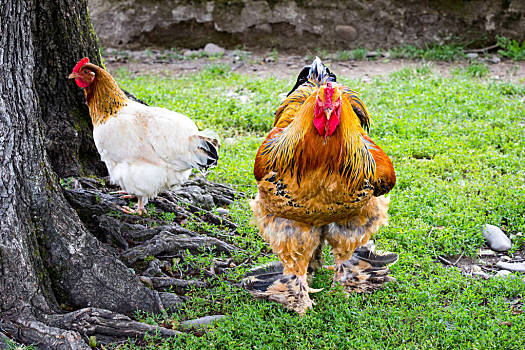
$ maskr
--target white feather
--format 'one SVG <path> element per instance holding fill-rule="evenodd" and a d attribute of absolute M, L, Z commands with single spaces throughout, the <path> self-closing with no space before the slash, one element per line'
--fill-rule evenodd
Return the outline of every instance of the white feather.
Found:
<path fill-rule="evenodd" d="M 102 159 L 106 164 L 112 181 L 122 187 L 128 193 L 147 198 L 155 197 L 158 193 L 180 184 L 188 178 L 191 173 L 191 169 L 202 163 L 202 151 L 198 150 L 202 142 L 199 136 L 199 131 L 194 122 L 186 116 L 163 108 L 146 106 L 130 100 L 128 105 L 121 109 L 116 115 L 109 118 L 105 123 L 95 126 L 93 134 L 95 143 Z"/>

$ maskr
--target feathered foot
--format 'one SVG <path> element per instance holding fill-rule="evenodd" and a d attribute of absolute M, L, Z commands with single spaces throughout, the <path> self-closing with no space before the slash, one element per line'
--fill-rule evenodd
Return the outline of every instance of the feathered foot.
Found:
<path fill-rule="evenodd" d="M 242 280 L 242 286 L 250 292 L 255 298 L 259 298 L 276 302 L 281 304 L 287 308 L 298 313 L 302 316 L 307 310 L 312 308 L 315 303 L 310 298 L 308 293 L 311 292 L 313 293 L 321 290 L 309 288 L 306 279 L 306 275 L 298 276 L 292 274 L 284 275 L 276 270 L 279 270 L 279 266 L 268 266 L 270 272 L 253 275 L 250 275 Z"/>
<path fill-rule="evenodd" d="M 267 280 L 273 276 L 283 275 L 284 268 L 281 262 L 277 261 L 272 261 L 265 264 L 257 266 L 249 270 L 245 274 L 245 280 L 249 277 L 253 277 L 253 279 L 263 280 Z M 317 289 L 308 287 L 309 293 L 316 293 L 322 291 L 324 288 Z M 310 274 L 307 274 L 307 284 L 309 285 L 308 279 L 311 277 Z"/>
<path fill-rule="evenodd" d="M 342 285 L 347 293 L 357 293 L 370 292 L 382 288 L 386 283 L 395 281 L 395 278 L 389 276 L 390 270 L 388 267 L 398 261 L 398 255 L 394 253 L 387 253 L 383 255 L 379 255 L 365 248 L 356 250 L 352 258 L 346 261 L 336 261 L 336 265 L 327 268 L 334 270 L 334 283 L 338 283 Z"/>
<path fill-rule="evenodd" d="M 125 206 L 121 207 L 122 211 L 128 214 L 134 214 L 143 215 L 147 214 L 147 212 L 145 208 L 145 202 L 142 197 L 138 197 L 138 201 L 136 207 L 136 209 L 132 209 L 127 206 Z"/>

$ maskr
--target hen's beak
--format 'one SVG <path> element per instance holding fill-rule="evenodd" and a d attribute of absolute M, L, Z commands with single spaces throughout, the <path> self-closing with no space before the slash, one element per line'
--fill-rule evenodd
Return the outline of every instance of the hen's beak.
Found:
<path fill-rule="evenodd" d="M 327 120 L 330 120 L 331 115 L 332 111 L 332 109 L 325 109 L 325 112 Z"/>
<path fill-rule="evenodd" d="M 80 76 L 76 73 L 75 72 L 71 73 L 68 77 L 68 79 L 80 78 L 78 77 Z"/>

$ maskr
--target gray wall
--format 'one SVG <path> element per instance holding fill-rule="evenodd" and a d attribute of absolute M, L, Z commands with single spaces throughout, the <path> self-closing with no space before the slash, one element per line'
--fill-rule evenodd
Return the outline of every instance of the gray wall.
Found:
<path fill-rule="evenodd" d="M 145 47 L 178 47 L 199 48 L 210 41 L 230 48 L 243 44 L 249 47 L 274 47 L 285 49 L 321 48 L 336 49 L 351 49 L 359 46 L 370 48 L 386 48 L 403 44 L 420 44 L 451 39 L 467 41 L 478 47 L 493 42 L 496 35 L 503 35 L 520 41 L 525 40 L 525 0 L 496 0 L 492 1 L 472 0 L 446 1 L 416 0 L 357 0 L 339 1 L 317 0 L 266 0 L 258 1 L 236 0 L 231 1 L 223 0 L 209 1 L 199 0 L 88 0 L 92 21 L 103 46 L 132 48 Z"/>

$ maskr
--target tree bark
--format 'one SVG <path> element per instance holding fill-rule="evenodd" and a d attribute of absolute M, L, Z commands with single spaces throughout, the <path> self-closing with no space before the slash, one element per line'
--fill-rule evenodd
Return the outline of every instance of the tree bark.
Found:
<path fill-rule="evenodd" d="M 153 313 L 178 306 L 186 300 L 184 293 L 188 288 L 209 287 L 208 283 L 193 278 L 203 276 L 213 278 L 236 266 L 233 259 L 216 259 L 209 271 L 189 263 L 177 264 L 188 252 L 197 253 L 205 249 L 230 255 L 239 249 L 230 243 L 237 225 L 211 211 L 214 206 L 231 204 L 236 195 L 231 188 L 197 178 L 184 184 L 180 190 L 166 193 L 151 201 L 156 216 L 139 217 L 121 212 L 121 206 L 128 203 L 111 192 L 117 189 L 100 178 L 74 176 L 66 178 L 59 185 L 59 176 L 86 174 L 104 175 L 105 169 L 93 144 L 91 126 L 82 91 L 66 77 L 78 59 L 88 55 L 92 61 L 100 64 L 100 57 L 87 12 L 86 0 L 1 0 L 0 8 L 0 175 L 0 349 L 7 346 L 5 337 L 15 342 L 34 345 L 42 349 L 89 349 L 88 338 L 95 335 L 98 341 L 110 341 L 116 338 L 141 337 L 147 332 L 176 337 L 181 332 L 156 326 L 145 325 L 130 318 L 138 310 Z M 181 223 L 195 220 L 198 232 L 187 230 Z M 225 233 L 207 231 L 211 224 L 220 226 Z"/>
<path fill-rule="evenodd" d="M 83 92 L 75 86 L 74 82 L 67 78 L 75 64 L 83 57 L 88 57 L 93 64 L 102 65 L 102 61 L 98 47 L 96 36 L 89 18 L 86 1 L 80 0 L 71 1 L 57 0 L 35 0 L 23 2 L 32 9 L 31 19 L 34 65 L 25 65 L 26 69 L 33 69 L 35 92 L 38 98 L 39 114 L 43 122 L 42 131 L 44 142 L 52 167 L 59 177 L 93 174 L 105 175 L 107 171 L 98 154 L 92 138 L 92 126 Z"/>
<path fill-rule="evenodd" d="M 2 163 L 0 181 L 0 334 L 6 334 L 18 342 L 37 344 L 40 348 L 65 349 L 87 349 L 85 333 L 81 333 L 73 321 L 77 315 L 69 316 L 63 309 L 90 307 L 112 310 L 130 315 L 138 309 L 149 312 L 160 312 L 163 308 L 161 294 L 144 286 L 136 275 L 118 259 L 116 255 L 91 234 L 65 199 L 46 152 L 46 147 L 52 156 L 55 168 L 61 174 L 100 170 L 92 155 L 94 147 L 90 141 L 90 130 L 85 126 L 87 110 L 79 89 L 66 79 L 68 73 L 79 58 L 89 53 L 95 62 L 99 60 L 98 51 L 87 13 L 85 0 L 62 1 L 14 0 L 3 0 L 0 5 L 0 127 L 0 159 Z M 128 319 L 116 317 L 109 311 L 97 311 L 97 317 L 84 318 L 84 324 L 92 320 L 100 323 L 101 315 L 111 320 L 111 328 L 123 323 L 130 334 L 135 324 Z M 70 126 L 81 122 L 78 133 L 71 133 Z M 137 332 L 145 329 L 140 325 Z"/>

